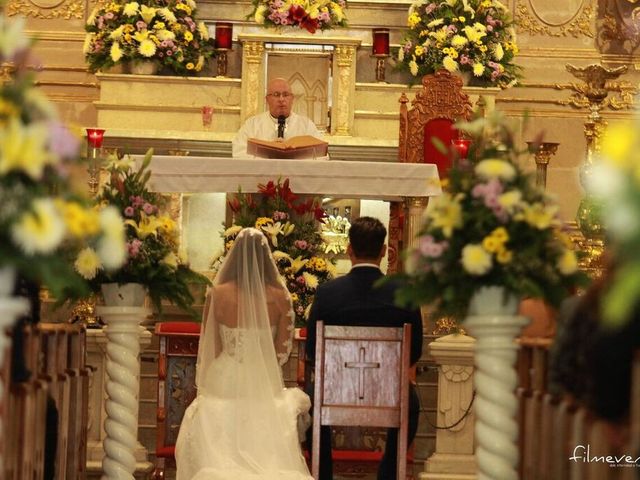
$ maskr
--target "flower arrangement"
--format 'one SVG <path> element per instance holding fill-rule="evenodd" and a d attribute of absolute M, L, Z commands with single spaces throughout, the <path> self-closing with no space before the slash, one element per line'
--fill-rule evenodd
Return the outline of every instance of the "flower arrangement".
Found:
<path fill-rule="evenodd" d="M 449 182 L 443 195 L 434 199 L 425 212 L 424 223 L 419 231 L 416 246 L 406 251 L 406 271 L 398 298 L 401 303 L 417 305 L 428 304 L 433 306 L 435 315 L 462 319 L 466 316 L 471 298 L 482 287 L 499 286 L 520 297 L 541 298 L 556 306 L 577 285 L 585 282 L 586 278 L 578 269 L 578 263 L 569 236 L 562 231 L 557 206 L 543 190 L 536 187 L 530 176 L 524 173 L 518 165 L 518 157 L 527 151 L 517 149 L 511 129 L 499 115 L 486 120 L 482 119 L 455 125 L 473 138 L 469 160 L 459 159 L 449 171 Z"/>
<path fill-rule="evenodd" d="M 24 34 L 22 21 L 8 22 L 0 15 L 0 62 L 14 65 L 11 78 L 0 85 L 0 267 L 14 270 L 17 275 L 48 289 L 59 302 L 89 294 L 89 286 L 74 269 L 74 263 L 83 264 L 82 248 L 90 244 L 106 269 L 119 268 L 126 256 L 122 218 L 114 208 L 95 210 L 80 190 L 74 192 L 68 173 L 74 163 L 79 163 L 80 140 L 59 121 L 51 103 L 34 85 L 26 64 L 30 42 Z"/>
<path fill-rule="evenodd" d="M 148 150 L 140 167 L 136 171 L 134 160 L 129 156 L 119 157 L 115 155 L 110 156 L 106 168 L 110 175 L 109 181 L 103 186 L 97 197 L 98 205 L 112 205 L 125 217 L 126 233 L 127 260 L 121 268 L 112 272 L 105 271 L 90 249 L 86 250 L 87 261 L 80 272 L 86 279 L 91 281 L 96 292 L 103 283 L 139 283 L 145 286 L 152 302 L 158 311 L 162 312 L 161 300 L 168 300 L 198 318 L 192 306 L 194 300 L 189 285 L 208 285 L 209 281 L 206 277 L 191 270 L 178 255 L 178 232 L 175 222 L 167 215 L 161 213 L 164 205 L 164 198 L 159 194 L 148 190 L 147 183 L 151 174 L 148 167 L 152 158 L 152 150 Z"/>
<path fill-rule="evenodd" d="M 202 70 L 207 60 L 214 55 L 214 42 L 209 37 L 208 30 L 204 22 L 196 22 L 196 4 L 194 0 L 147 0 L 139 2 L 135 1 L 128 2 L 112 1 L 103 6 L 96 7 L 89 17 L 85 26 L 86 34 L 83 50 L 87 62 L 91 71 L 103 70 L 125 62 L 151 61 L 171 72 L 181 75 L 193 75 Z"/>
<path fill-rule="evenodd" d="M 608 240 L 607 249 L 614 267 L 610 284 L 608 285 L 603 298 L 602 319 L 609 326 L 620 327 L 630 320 L 640 294 L 640 221 L 638 216 L 640 211 L 640 119 L 619 122 L 608 127 L 602 139 L 600 159 L 592 166 L 591 174 L 586 177 L 588 182 L 587 188 L 594 195 L 601 207 L 600 217 L 604 225 Z"/>
<path fill-rule="evenodd" d="M 253 0 L 253 11 L 247 16 L 249 20 L 253 19 L 256 23 L 269 27 L 276 27 L 289 26 L 304 29 L 313 34 L 318 30 L 325 30 L 340 27 L 345 27 L 347 23 L 345 14 L 346 0 Z"/>
<path fill-rule="evenodd" d="M 410 72 L 413 77 L 420 77 L 443 68 L 451 72 L 471 72 L 471 83 L 496 85 L 504 88 L 515 84 L 519 76 L 519 68 L 513 62 L 518 52 L 513 21 L 506 7 L 499 0 L 459 0 L 431 1 L 416 0 L 409 9 L 408 24 L 409 29 L 401 43 L 398 53 L 399 68 Z"/>
<path fill-rule="evenodd" d="M 288 179 L 258 185 L 259 191 L 257 195 L 239 193 L 229 204 L 234 214 L 234 224 L 224 232 L 225 252 L 230 249 L 236 236 L 243 228 L 253 227 L 262 231 L 268 239 L 278 268 L 292 297 L 297 326 L 304 326 L 316 290 L 319 285 L 334 276 L 334 265 L 318 255 L 324 250 L 317 223 L 324 221 L 325 213 L 317 199 L 302 200 L 290 190 Z"/>

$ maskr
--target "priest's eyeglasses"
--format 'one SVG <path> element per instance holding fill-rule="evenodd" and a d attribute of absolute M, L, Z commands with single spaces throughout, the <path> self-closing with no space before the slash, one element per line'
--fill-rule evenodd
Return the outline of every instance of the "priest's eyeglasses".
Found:
<path fill-rule="evenodd" d="M 282 98 L 287 99 L 293 96 L 293 94 L 289 92 L 273 92 L 266 95 L 279 99 L 280 98 Z"/>

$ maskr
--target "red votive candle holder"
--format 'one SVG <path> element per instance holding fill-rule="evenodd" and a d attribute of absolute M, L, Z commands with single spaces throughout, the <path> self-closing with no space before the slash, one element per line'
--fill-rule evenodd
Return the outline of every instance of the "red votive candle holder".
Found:
<path fill-rule="evenodd" d="M 215 43 L 217 49 L 224 49 L 228 50 L 232 49 L 232 43 L 233 23 L 218 22 L 220 23 L 216 23 L 215 36 Z"/>
<path fill-rule="evenodd" d="M 466 159 L 467 157 L 471 142 L 471 140 L 462 138 L 458 138 L 451 141 L 453 146 L 458 154 L 459 158 Z"/>
<path fill-rule="evenodd" d="M 375 28 L 377 29 L 372 29 L 373 41 L 372 51 L 373 55 L 388 56 L 390 52 L 389 33 L 389 29 L 385 28 Z"/>
<path fill-rule="evenodd" d="M 87 128 L 87 137 L 89 145 L 93 148 L 97 149 L 101 148 L 103 142 L 105 130 L 96 128 Z"/>

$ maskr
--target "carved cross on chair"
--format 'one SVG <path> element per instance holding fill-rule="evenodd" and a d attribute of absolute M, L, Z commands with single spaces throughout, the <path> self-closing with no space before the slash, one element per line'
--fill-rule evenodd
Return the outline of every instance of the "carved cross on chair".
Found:
<path fill-rule="evenodd" d="M 359 361 L 355 362 L 345 362 L 345 368 L 359 368 L 358 394 L 360 399 L 364 399 L 364 377 L 365 369 L 380 369 L 380 362 L 366 362 L 365 359 L 366 355 L 366 351 L 365 347 L 360 347 L 359 352 Z"/>

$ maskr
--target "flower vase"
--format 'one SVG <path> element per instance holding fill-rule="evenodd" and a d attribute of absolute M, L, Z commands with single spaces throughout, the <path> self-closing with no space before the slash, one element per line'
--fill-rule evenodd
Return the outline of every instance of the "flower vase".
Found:
<path fill-rule="evenodd" d="M 8 353 L 7 348 L 10 344 L 9 339 L 6 333 L 7 329 L 13 326 L 18 317 L 29 312 L 29 304 L 26 298 L 14 297 L 13 294 L 16 276 L 16 272 L 13 267 L 0 267 L 0 369 L 4 369 L 4 362 L 8 360 Z M 7 437 L 4 432 L 4 420 L 6 417 L 6 409 L 0 412 L 0 441 L 4 439 L 2 447 L 6 446 L 6 441 Z M 9 384 L 5 381 L 0 381 L 0 405 L 7 405 L 5 387 Z M 4 459 L 3 454 L 4 448 L 0 448 L 0 472 L 4 472 Z"/>
<path fill-rule="evenodd" d="M 515 390 L 517 386 L 517 377 L 515 366 L 518 347 L 514 340 L 529 320 L 525 317 L 517 315 L 519 299 L 503 287 L 483 287 L 474 294 L 470 303 L 468 316 L 464 325 L 472 336 L 476 338 L 474 363 L 475 363 L 474 383 L 476 391 L 475 408 L 476 421 L 475 426 L 476 458 L 478 466 L 478 479 L 513 480 L 518 478 L 517 468 L 519 457 L 518 444 L 518 425 L 515 417 L 518 405 Z"/>
<path fill-rule="evenodd" d="M 142 61 L 138 62 L 132 62 L 130 65 L 130 73 L 138 75 L 155 75 L 158 70 L 158 66 L 156 63 L 149 61 Z"/>
<path fill-rule="evenodd" d="M 132 307 L 143 307 L 146 296 L 146 290 L 143 284 L 136 283 L 126 283 L 124 284 L 112 283 L 101 284 L 101 288 L 105 303 L 105 306 Z"/>

